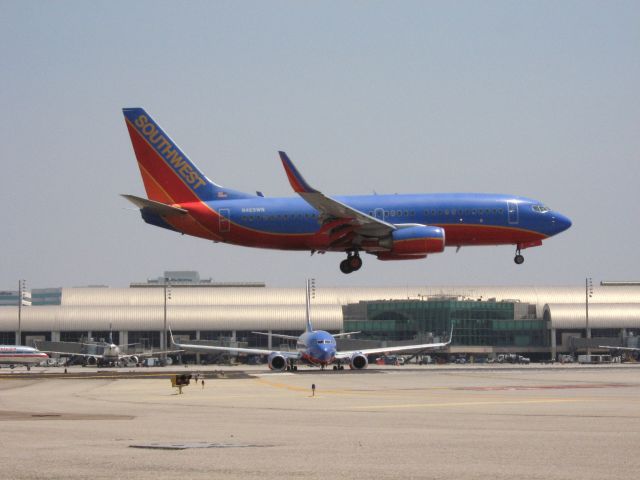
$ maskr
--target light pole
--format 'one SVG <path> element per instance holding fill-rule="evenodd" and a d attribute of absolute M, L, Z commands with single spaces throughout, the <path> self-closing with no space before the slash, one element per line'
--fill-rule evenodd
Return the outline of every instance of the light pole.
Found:
<path fill-rule="evenodd" d="M 591 355 L 591 350 L 590 346 L 591 340 L 591 330 L 589 326 L 589 298 L 591 298 L 593 294 L 593 283 L 591 277 L 587 277 L 585 280 L 585 304 L 586 326 L 587 350 L 587 355 Z"/>
<path fill-rule="evenodd" d="M 24 292 L 26 288 L 26 280 L 19 280 L 18 297 L 18 329 L 17 340 L 16 344 L 21 346 L 22 342 L 21 319 L 21 311 L 22 309 Z"/>
<path fill-rule="evenodd" d="M 168 277 L 165 277 L 163 282 L 164 300 L 164 321 L 161 347 L 163 352 L 161 355 L 164 364 L 166 364 L 167 352 L 166 354 L 167 348 L 167 300 L 171 298 L 171 291 Z"/>

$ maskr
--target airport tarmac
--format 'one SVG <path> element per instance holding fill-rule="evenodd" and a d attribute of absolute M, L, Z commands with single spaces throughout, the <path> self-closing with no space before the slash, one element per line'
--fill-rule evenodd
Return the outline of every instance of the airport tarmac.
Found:
<path fill-rule="evenodd" d="M 161 369 L 145 370 L 144 378 L 127 375 L 130 368 L 105 378 L 93 371 L 74 366 L 67 375 L 25 375 L 3 369 L 0 378 L 0 479 L 112 479 L 218 478 L 241 479 L 335 478 L 536 479 L 601 479 L 634 476 L 638 473 L 637 451 L 640 440 L 640 366 L 486 368 L 464 367 L 375 367 L 362 372 L 303 370 L 298 374 L 271 373 L 263 367 L 199 368 L 206 376 L 204 390 L 201 384 L 189 386 L 178 396 Z M 61 372 L 59 368 L 43 370 L 33 369 L 31 373 Z M 314 397 L 310 385 L 317 385 Z"/>

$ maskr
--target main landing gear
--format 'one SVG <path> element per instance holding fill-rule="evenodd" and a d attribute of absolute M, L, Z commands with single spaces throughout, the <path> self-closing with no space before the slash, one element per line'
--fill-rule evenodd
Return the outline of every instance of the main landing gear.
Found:
<path fill-rule="evenodd" d="M 362 265 L 362 260 L 359 255 L 358 250 L 354 251 L 349 251 L 348 254 L 347 259 L 343 260 L 340 264 L 340 269 L 343 273 L 347 274 L 351 273 L 360 269 Z"/>
<path fill-rule="evenodd" d="M 514 262 L 519 265 L 523 263 L 524 263 L 524 258 L 521 254 L 520 252 L 521 252 L 520 248 L 517 248 L 516 250 L 516 254 L 514 258 Z"/>

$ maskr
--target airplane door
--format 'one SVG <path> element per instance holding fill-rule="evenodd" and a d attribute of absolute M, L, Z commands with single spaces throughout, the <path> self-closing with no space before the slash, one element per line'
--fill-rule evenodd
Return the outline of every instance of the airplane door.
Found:
<path fill-rule="evenodd" d="M 230 210 L 227 208 L 222 208 L 218 210 L 219 216 L 219 229 L 220 233 L 228 233 L 230 230 Z"/>
<path fill-rule="evenodd" d="M 518 224 L 519 220 L 518 208 L 518 204 L 516 202 L 512 201 L 508 201 L 507 203 L 508 209 L 507 207 L 508 213 L 508 223 L 511 224 Z"/>
<path fill-rule="evenodd" d="M 384 209 L 380 208 L 376 208 L 374 211 L 374 217 L 380 220 L 384 221 Z"/>

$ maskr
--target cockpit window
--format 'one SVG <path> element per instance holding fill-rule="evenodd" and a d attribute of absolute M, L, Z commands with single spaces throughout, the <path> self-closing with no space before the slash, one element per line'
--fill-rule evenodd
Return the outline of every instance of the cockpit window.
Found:
<path fill-rule="evenodd" d="M 540 204 L 536 205 L 533 205 L 532 208 L 535 211 L 539 213 L 546 213 L 550 211 L 550 207 L 549 209 L 547 206 Z"/>

